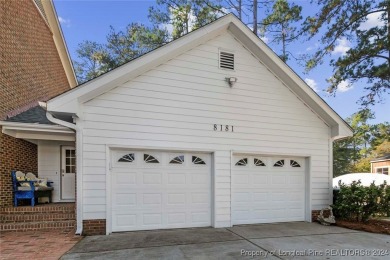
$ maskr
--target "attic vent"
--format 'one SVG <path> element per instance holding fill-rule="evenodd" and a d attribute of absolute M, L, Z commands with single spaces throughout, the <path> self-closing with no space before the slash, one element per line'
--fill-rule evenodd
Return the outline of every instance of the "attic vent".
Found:
<path fill-rule="evenodd" d="M 234 54 L 232 53 L 225 52 L 221 51 L 220 54 L 220 58 L 219 60 L 220 64 L 220 68 L 232 70 L 234 70 Z"/>

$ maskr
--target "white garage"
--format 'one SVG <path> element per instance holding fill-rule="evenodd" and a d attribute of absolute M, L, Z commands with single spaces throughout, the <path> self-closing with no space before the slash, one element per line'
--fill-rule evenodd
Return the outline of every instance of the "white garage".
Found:
<path fill-rule="evenodd" d="M 211 226 L 211 154 L 158 152 L 154 151 L 119 151 L 112 151 L 112 190 L 112 232 L 122 231 L 145 230 L 158 229 Z"/>
<path fill-rule="evenodd" d="M 268 223 L 276 222 L 305 221 L 305 162 L 303 158 L 270 157 L 242 155 L 235 155 L 233 163 L 232 186 L 232 225 L 243 224 Z"/>
<path fill-rule="evenodd" d="M 352 135 L 351 128 L 300 78 L 270 49 L 233 15 L 227 15 L 202 28 L 142 56 L 47 102 L 47 112 L 59 123 L 76 131 L 77 177 L 77 232 L 87 234 L 108 234 L 121 231 L 210 226 L 218 228 L 241 224 L 289 221 L 308 221 L 332 201 L 332 141 Z"/>

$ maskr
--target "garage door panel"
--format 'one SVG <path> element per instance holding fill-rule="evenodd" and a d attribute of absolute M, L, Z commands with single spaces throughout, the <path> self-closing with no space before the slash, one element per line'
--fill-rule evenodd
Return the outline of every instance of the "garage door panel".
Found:
<path fill-rule="evenodd" d="M 156 213 L 145 213 L 147 214 L 143 214 L 142 221 L 143 226 L 157 225 L 161 225 L 162 223 L 162 214 Z"/>
<path fill-rule="evenodd" d="M 118 214 L 114 220 L 115 224 L 120 227 L 135 227 L 137 223 L 137 215 L 135 214 Z"/>
<path fill-rule="evenodd" d="M 268 223 L 286 221 L 304 221 L 305 197 L 305 184 L 304 159 L 294 159 L 302 167 L 293 167 L 290 163 L 291 158 L 275 157 L 245 156 L 236 155 L 234 158 L 235 163 L 241 161 L 245 165 L 234 165 L 232 176 L 232 214 L 233 224 Z M 284 160 L 284 165 L 280 166 L 281 159 Z M 242 159 L 247 158 L 247 164 Z M 274 163 L 280 167 L 274 167 Z M 261 158 L 261 161 L 255 160 Z"/>
<path fill-rule="evenodd" d="M 151 205 L 154 206 L 156 205 L 161 206 L 162 202 L 162 193 L 146 193 L 142 194 L 142 204 L 147 207 Z"/>
<path fill-rule="evenodd" d="M 196 223 L 208 225 L 209 221 L 209 212 L 207 211 L 204 211 L 200 212 L 192 212 L 191 215 L 191 221 L 192 223 Z"/>
<path fill-rule="evenodd" d="M 267 185 L 269 182 L 269 176 L 262 174 L 258 174 L 260 175 L 255 175 L 252 177 L 253 181 L 253 184 Z M 248 181 L 249 183 L 249 178 Z"/>
<path fill-rule="evenodd" d="M 175 206 L 180 205 L 186 205 L 186 196 L 185 192 L 181 193 L 169 193 L 168 196 L 168 200 L 167 202 L 168 206 L 171 205 Z"/>
<path fill-rule="evenodd" d="M 144 184 L 162 184 L 162 173 L 158 173 L 142 172 L 141 175 L 142 175 L 143 183 Z"/>
<path fill-rule="evenodd" d="M 167 183 L 170 184 L 177 185 L 177 184 L 181 185 L 182 184 L 186 184 L 186 175 L 182 173 L 168 173 L 168 179 Z"/>
<path fill-rule="evenodd" d="M 285 185 L 286 183 L 286 177 L 285 175 L 281 176 L 280 176 L 275 175 L 271 177 L 271 181 L 272 179 L 271 183 L 274 185 Z"/>
<path fill-rule="evenodd" d="M 268 201 L 269 199 L 269 193 L 265 192 L 255 192 L 257 191 L 253 192 L 253 199 L 255 202 L 259 202 L 262 201 L 260 202 Z"/>
<path fill-rule="evenodd" d="M 116 206 L 136 206 L 137 204 L 137 194 L 135 193 L 116 193 L 114 196 L 114 197 L 115 204 L 112 205 Z"/>
<path fill-rule="evenodd" d="M 185 153 L 176 154 L 160 152 L 155 153 L 138 151 L 128 152 L 133 155 L 126 158 L 135 159 L 131 162 L 113 162 L 112 177 L 112 231 L 124 231 L 192 227 L 211 226 L 211 160 L 209 154 Z M 159 163 L 149 164 L 142 159 L 146 158 L 144 154 L 155 156 Z M 196 155 L 197 162 L 205 161 L 206 165 L 195 165 L 192 161 L 192 155 Z M 126 154 L 126 151 L 115 151 L 114 160 L 121 157 L 118 153 Z M 175 164 L 170 163 L 174 158 Z M 127 168 L 122 165 L 126 164 Z"/>
<path fill-rule="evenodd" d="M 236 175 L 233 175 L 232 180 L 235 184 L 239 185 L 242 184 L 246 185 L 250 183 L 249 180 L 249 174 L 243 174 L 238 172 Z"/>
<path fill-rule="evenodd" d="M 174 213 L 168 213 L 167 218 L 168 225 L 184 225 L 186 222 L 186 213 L 184 212 L 179 212 Z"/>
<path fill-rule="evenodd" d="M 271 218 L 274 213 L 272 210 L 262 209 L 258 209 L 260 210 L 254 210 L 253 213 L 253 218 L 261 222 L 265 221 L 266 220 Z"/>

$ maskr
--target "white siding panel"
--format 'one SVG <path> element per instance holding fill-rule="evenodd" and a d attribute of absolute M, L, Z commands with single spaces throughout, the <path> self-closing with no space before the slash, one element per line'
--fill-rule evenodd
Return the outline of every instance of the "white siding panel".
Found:
<path fill-rule="evenodd" d="M 231 151 L 241 151 L 268 154 L 285 154 L 310 156 L 312 203 L 313 207 L 320 208 L 329 204 L 329 127 L 320 119 L 238 42 L 230 34 L 226 33 L 181 55 L 114 89 L 86 103 L 83 108 L 83 129 L 84 219 L 105 218 L 105 201 L 106 145 L 168 149 L 176 149 L 214 151 L 214 164 L 215 202 L 214 209 L 215 227 L 230 226 L 231 186 Z M 222 70 L 218 68 L 218 48 L 235 51 L 235 71 Z M 213 124 L 234 125 L 234 132 L 214 131 Z M 237 82 L 231 89 L 225 81 L 225 77 L 237 77 Z"/>
<path fill-rule="evenodd" d="M 44 141 L 39 141 L 38 146 L 38 177 L 43 178 L 47 178 L 48 180 L 53 182 L 54 189 L 52 193 L 52 202 L 61 202 L 61 179 L 60 181 L 61 173 L 61 145 L 70 146 L 74 146 L 73 142 Z"/>

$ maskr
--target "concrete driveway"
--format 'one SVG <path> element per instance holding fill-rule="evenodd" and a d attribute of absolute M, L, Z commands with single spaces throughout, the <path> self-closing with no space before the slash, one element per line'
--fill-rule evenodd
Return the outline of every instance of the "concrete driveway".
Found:
<path fill-rule="evenodd" d="M 286 223 L 251 225 L 245 225 L 219 229 L 209 228 L 180 229 L 118 233 L 108 236 L 93 236 L 85 238 L 64 255 L 61 259 L 251 259 L 255 258 L 280 259 L 333 259 L 355 258 L 374 259 L 390 259 L 390 236 L 356 231 L 333 226 L 329 227 L 323 226 L 316 223 L 294 222 Z"/>

